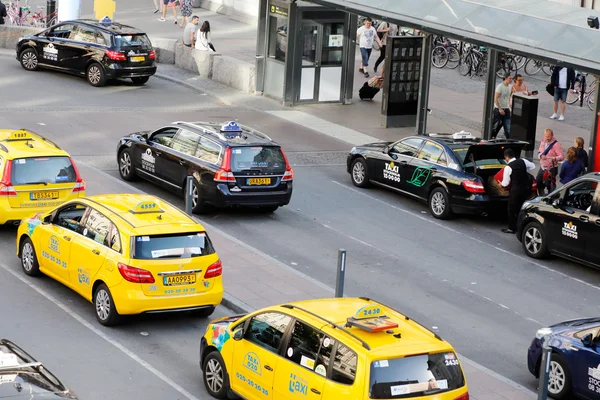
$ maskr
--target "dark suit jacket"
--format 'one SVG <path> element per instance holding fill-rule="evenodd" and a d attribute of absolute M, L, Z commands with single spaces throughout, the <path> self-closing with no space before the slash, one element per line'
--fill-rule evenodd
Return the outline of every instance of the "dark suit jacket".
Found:
<path fill-rule="evenodd" d="M 575 72 L 573 69 L 569 68 L 567 70 L 567 89 L 574 89 L 575 79 Z M 552 86 L 557 87 L 558 87 L 559 79 L 559 71 L 564 67 L 555 67 L 552 74 L 551 78 L 551 82 Z"/>
<path fill-rule="evenodd" d="M 7 12 L 6 7 L 0 0 L 0 24 L 4 24 L 5 22 L 4 18 L 7 17 Z"/>

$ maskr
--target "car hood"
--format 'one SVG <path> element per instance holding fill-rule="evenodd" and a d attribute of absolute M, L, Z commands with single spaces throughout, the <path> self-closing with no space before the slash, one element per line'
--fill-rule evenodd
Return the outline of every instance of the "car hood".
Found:
<path fill-rule="evenodd" d="M 571 320 L 558 323 L 550 326 L 550 327 L 555 334 L 559 333 L 564 334 L 572 331 L 575 332 L 579 331 L 596 326 L 600 325 L 600 318 L 596 317 L 590 318 L 584 318 Z"/>
<path fill-rule="evenodd" d="M 520 155 L 522 150 L 529 143 L 520 141 L 484 142 L 483 141 L 476 144 L 470 145 L 464 159 L 463 163 L 469 163 L 472 155 L 475 160 L 504 159 L 504 150 L 509 148 L 513 150 L 517 159 Z"/>
<path fill-rule="evenodd" d="M 58 398 L 75 400 L 80 398 L 60 384 L 55 384 L 50 380 L 36 372 L 20 371 L 4 371 L 0 373 L 0 399 L 30 399 L 34 400 L 45 399 L 56 399 Z"/>
<path fill-rule="evenodd" d="M 382 150 L 389 146 L 392 142 L 373 142 L 375 143 L 371 143 L 360 145 L 361 146 L 356 146 L 356 149 L 370 150 L 374 151 L 378 150 Z"/>

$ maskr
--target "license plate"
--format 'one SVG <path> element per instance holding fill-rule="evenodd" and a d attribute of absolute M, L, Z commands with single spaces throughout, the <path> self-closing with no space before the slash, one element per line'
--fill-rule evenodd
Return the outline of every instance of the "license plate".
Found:
<path fill-rule="evenodd" d="M 46 191 L 44 192 L 34 192 L 30 193 L 30 199 L 33 200 L 57 199 L 59 198 L 59 192 L 57 191 Z"/>
<path fill-rule="evenodd" d="M 250 185 L 270 185 L 271 183 L 271 178 L 248 178 L 247 180 L 247 184 Z"/>
<path fill-rule="evenodd" d="M 134 56 L 129 59 L 133 62 L 141 62 L 145 61 L 145 57 L 143 56 Z"/>
<path fill-rule="evenodd" d="M 192 284 L 196 283 L 196 275 L 194 274 L 183 274 L 181 275 L 172 275 L 163 277 L 163 284 L 166 286 L 179 285 L 183 285 Z"/>

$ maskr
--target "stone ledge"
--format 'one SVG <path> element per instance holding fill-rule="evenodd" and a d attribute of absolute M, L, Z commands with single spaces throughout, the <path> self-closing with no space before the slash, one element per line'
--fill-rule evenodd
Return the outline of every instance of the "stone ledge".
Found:
<path fill-rule="evenodd" d="M 213 72 L 213 67 L 215 58 L 222 56 L 220 53 L 211 52 L 207 51 L 203 51 L 194 49 L 192 52 L 192 56 L 195 62 L 196 68 L 197 73 L 198 72 L 199 76 L 207 78 L 212 78 Z"/>
<path fill-rule="evenodd" d="M 155 38 L 150 38 L 152 44 L 157 54 L 157 57 L 156 61 L 160 63 L 171 64 L 175 64 L 176 60 L 176 56 L 175 51 L 176 51 L 177 39 Z"/>
<path fill-rule="evenodd" d="M 32 34 L 36 34 L 42 30 L 38 28 L 16 26 L 4 25 L 0 25 L 0 48 L 15 49 L 18 42 L 19 38 L 25 35 Z"/>
<path fill-rule="evenodd" d="M 220 57 L 215 57 L 213 61 L 212 74 L 212 79 L 216 81 L 232 87 L 242 91 L 242 92 L 254 94 L 255 92 L 255 81 L 256 73 L 255 66 L 249 63 L 244 62 L 228 56 L 222 56 Z"/>

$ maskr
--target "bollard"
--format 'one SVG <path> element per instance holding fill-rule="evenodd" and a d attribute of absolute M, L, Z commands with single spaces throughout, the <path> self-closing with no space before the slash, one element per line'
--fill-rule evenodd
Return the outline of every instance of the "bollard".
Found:
<path fill-rule="evenodd" d="M 189 176 L 186 178 L 185 205 L 185 212 L 189 215 L 191 216 L 193 212 L 193 191 L 194 185 L 193 180 L 193 176 Z"/>
<path fill-rule="evenodd" d="M 551 356 L 551 348 L 547 344 L 547 337 L 544 341 L 542 357 L 542 360 L 540 364 L 538 397 L 538 400 L 547 400 L 548 392 L 549 377 Z"/>
<path fill-rule="evenodd" d="M 50 23 L 54 20 L 56 23 L 56 16 L 54 16 L 54 15 L 56 11 L 56 0 L 47 0 L 46 11 L 46 17 L 45 26 L 46 28 L 50 27 Z"/>
<path fill-rule="evenodd" d="M 343 297 L 344 281 L 345 276 L 346 254 L 346 249 L 338 249 L 338 261 L 336 281 L 335 297 Z"/>

